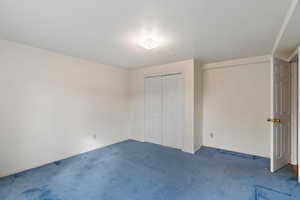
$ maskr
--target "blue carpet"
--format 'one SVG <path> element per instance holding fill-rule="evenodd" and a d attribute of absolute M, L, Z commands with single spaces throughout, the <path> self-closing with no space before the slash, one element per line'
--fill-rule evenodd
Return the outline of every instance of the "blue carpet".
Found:
<path fill-rule="evenodd" d="M 270 160 L 263 158 L 205 147 L 194 155 L 158 145 L 129 140 L 76 156 L 11 176 L 0 179 L 0 200 L 296 200 L 300 200 L 300 187 L 286 167 L 275 174 L 271 174 L 268 169 Z"/>

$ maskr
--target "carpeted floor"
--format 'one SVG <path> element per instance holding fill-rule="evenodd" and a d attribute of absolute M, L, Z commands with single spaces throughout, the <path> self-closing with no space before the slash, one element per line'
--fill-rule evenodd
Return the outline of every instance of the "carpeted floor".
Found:
<path fill-rule="evenodd" d="M 271 174 L 268 169 L 269 165 L 268 159 L 204 147 L 194 155 L 182 152 L 178 150 L 157 145 L 129 140 L 90 152 L 15 175 L 0 179 L 0 200 L 275 200 L 300 200 L 300 187 L 287 168 L 281 170 L 275 174 Z"/>

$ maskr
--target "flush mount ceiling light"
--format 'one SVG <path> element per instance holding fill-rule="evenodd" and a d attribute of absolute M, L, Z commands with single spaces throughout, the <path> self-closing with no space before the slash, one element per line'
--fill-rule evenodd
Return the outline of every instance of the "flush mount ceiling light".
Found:
<path fill-rule="evenodd" d="M 147 37 L 145 38 L 141 41 L 139 43 L 140 46 L 148 50 L 150 50 L 158 47 L 159 45 L 160 47 L 160 44 L 158 40 L 152 37 Z"/>

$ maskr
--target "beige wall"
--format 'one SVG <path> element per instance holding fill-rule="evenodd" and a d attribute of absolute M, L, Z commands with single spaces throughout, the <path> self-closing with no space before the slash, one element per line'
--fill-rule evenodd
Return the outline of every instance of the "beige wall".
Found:
<path fill-rule="evenodd" d="M 0 177 L 17 172 L 97 148 L 128 138 L 127 132 L 128 92 L 128 71 L 121 69 L 90 62 L 77 58 L 65 56 L 47 51 L 10 42 L 0 40 L 0 65 L 1 69 L 0 78 L 0 137 Z"/>
<path fill-rule="evenodd" d="M 219 148 L 240 152 L 268 157 L 270 156 L 270 126 L 266 121 L 270 114 L 270 104 L 271 100 L 270 87 L 270 62 L 263 62 L 265 63 L 252 64 L 205 70 L 203 74 L 203 130 L 203 135 L 204 145 Z M 213 133 L 213 137 L 209 136 Z"/>
<path fill-rule="evenodd" d="M 185 61 L 127 71 L 119 68 L 98 64 L 77 58 L 66 56 L 16 43 L 0 40 L 0 65 L 1 69 L 0 102 L 0 176 L 11 174 L 94 149 L 129 138 L 144 141 L 144 76 L 175 73 L 180 72 L 184 74 L 185 84 L 185 124 L 184 151 L 192 152 L 203 145 L 269 157 L 270 141 L 270 126 L 264 121 L 270 115 L 270 66 L 268 62 L 201 71 L 197 64 L 192 60 Z M 212 132 L 214 137 L 209 137 Z"/>
<path fill-rule="evenodd" d="M 178 73 L 180 72 L 184 74 L 185 84 L 185 122 L 184 145 L 184 151 L 190 152 L 194 152 L 194 93 L 194 60 L 187 60 L 180 62 L 172 63 L 164 65 L 143 68 L 130 71 L 129 79 L 130 97 L 130 120 L 129 131 L 130 137 L 137 140 L 144 141 L 144 115 L 145 117 L 144 108 L 144 76 L 163 74 Z"/>

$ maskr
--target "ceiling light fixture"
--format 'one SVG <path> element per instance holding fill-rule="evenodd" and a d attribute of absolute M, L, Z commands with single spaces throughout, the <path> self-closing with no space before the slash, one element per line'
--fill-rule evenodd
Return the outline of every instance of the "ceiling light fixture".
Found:
<path fill-rule="evenodd" d="M 150 50 L 158 47 L 159 45 L 160 47 L 160 44 L 158 40 L 157 40 L 152 37 L 148 37 L 144 39 L 138 44 L 142 47 L 148 50 Z"/>

